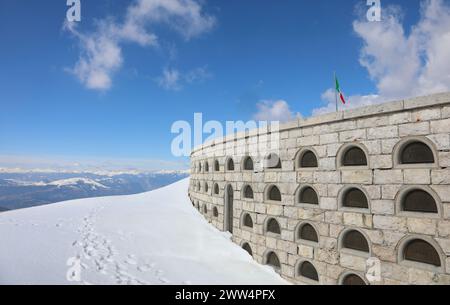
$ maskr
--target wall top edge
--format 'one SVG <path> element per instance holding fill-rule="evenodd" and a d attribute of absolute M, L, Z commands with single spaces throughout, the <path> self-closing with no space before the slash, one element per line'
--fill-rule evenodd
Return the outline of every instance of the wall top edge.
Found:
<path fill-rule="evenodd" d="M 298 119 L 285 123 L 280 124 L 279 131 L 286 131 L 299 128 L 312 127 L 314 126 L 367 117 L 381 115 L 408 110 L 418 109 L 442 105 L 446 104 L 450 104 L 450 92 L 444 92 L 446 93 L 441 93 L 417 97 L 394 101 L 363 107 L 325 114 L 308 118 Z M 271 131 L 269 127 L 260 129 L 248 130 L 244 132 L 240 132 L 210 141 L 193 149 L 191 155 L 203 149 L 216 145 L 257 135 L 264 135 Z"/>

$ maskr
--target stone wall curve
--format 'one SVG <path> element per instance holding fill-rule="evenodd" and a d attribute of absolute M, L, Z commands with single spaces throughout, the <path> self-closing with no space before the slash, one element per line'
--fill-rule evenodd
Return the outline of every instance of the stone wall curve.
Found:
<path fill-rule="evenodd" d="M 248 155 L 247 149 L 258 142 L 269 145 L 271 131 L 265 130 L 248 131 L 213 141 L 195 149 L 191 156 L 191 179 L 189 194 L 192 204 L 203 212 L 203 204 L 207 206 L 205 218 L 221 231 L 232 230 L 232 240 L 239 245 L 250 246 L 253 258 L 263 264 L 274 262 L 267 258 L 268 253 L 276 253 L 280 266 L 274 266 L 281 276 L 296 284 L 341 284 L 357 276 L 368 284 L 450 284 L 450 92 L 399 101 L 290 122 L 279 128 L 279 154 L 282 169 L 265 169 L 261 166 L 264 156 L 252 157 L 255 170 L 244 170 L 243 161 Z M 434 162 L 405 164 L 399 163 L 400 143 L 412 143 L 416 141 L 428 144 L 434 157 Z M 360 147 L 368 160 L 366 165 L 342 166 L 342 148 Z M 414 250 L 421 240 L 434 248 L 437 253 L 429 253 L 427 263 L 438 255 L 440 264 L 423 263 Z M 303 150 L 311 150 L 317 158 L 317 167 L 301 168 L 296 157 L 303 155 Z M 300 239 L 298 229 L 302 223 L 310 223 L 317 233 L 317 242 L 312 231 L 308 232 L 310 241 Z M 297 193 L 306 186 L 315 191 L 318 199 L 316 204 L 312 191 L 308 192 L 307 202 L 299 202 Z M 266 229 L 268 218 L 276 219 L 281 229 L 279 233 Z M 281 201 L 271 199 L 267 189 L 275 185 L 280 191 Z M 251 186 L 254 198 L 245 198 L 244 186 Z M 245 226 L 242 217 L 247 214 L 252 218 L 252 227 Z M 235 170 L 226 170 L 226 163 L 232 157 Z M 363 235 L 369 246 L 369 252 L 357 250 L 364 249 Z M 315 281 L 311 265 L 319 277 Z M 219 171 L 214 170 L 216 160 L 220 166 Z M 233 199 L 232 210 L 226 200 Z M 430 198 L 435 199 L 436 213 Z M 361 232 L 352 234 L 345 238 L 347 232 Z M 431 157 L 424 152 L 422 158 Z M 220 193 L 215 193 L 217 183 Z M 232 187 L 232 194 L 225 192 Z M 431 197 L 425 196 L 428 189 Z"/>

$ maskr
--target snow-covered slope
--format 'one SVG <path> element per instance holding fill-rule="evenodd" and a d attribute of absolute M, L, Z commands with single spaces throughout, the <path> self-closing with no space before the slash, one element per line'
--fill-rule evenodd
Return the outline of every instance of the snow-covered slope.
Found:
<path fill-rule="evenodd" d="M 0 284 L 202 284 L 288 284 L 268 267 L 259 265 L 243 250 L 231 242 L 225 233 L 220 232 L 208 224 L 191 205 L 187 197 L 188 178 L 167 187 L 150 192 L 137 195 L 86 199 L 72 201 L 40 207 L 0 213 Z"/>

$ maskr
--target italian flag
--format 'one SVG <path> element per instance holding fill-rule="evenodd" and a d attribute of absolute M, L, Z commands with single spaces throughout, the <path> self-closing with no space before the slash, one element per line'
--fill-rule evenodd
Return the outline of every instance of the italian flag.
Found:
<path fill-rule="evenodd" d="M 340 99 L 344 105 L 345 103 L 346 105 L 346 101 L 344 96 L 340 89 L 340 85 L 337 77 L 335 77 L 336 89 L 336 90 L 339 94 Z"/>

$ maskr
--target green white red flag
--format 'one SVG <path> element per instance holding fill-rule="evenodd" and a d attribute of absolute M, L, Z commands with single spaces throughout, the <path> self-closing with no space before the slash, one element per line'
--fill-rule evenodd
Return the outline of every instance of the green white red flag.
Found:
<path fill-rule="evenodd" d="M 336 90 L 339 95 L 340 99 L 343 104 L 346 104 L 346 101 L 344 96 L 342 92 L 341 91 L 339 82 L 337 77 L 335 77 L 336 89 Z"/>

